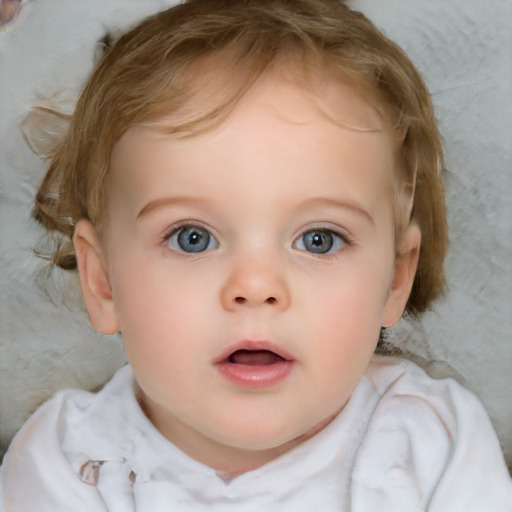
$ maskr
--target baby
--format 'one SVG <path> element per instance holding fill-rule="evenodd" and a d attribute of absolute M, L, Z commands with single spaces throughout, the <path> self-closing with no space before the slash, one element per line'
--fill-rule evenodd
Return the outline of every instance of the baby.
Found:
<path fill-rule="evenodd" d="M 360 14 L 336 0 L 195 0 L 174 7 L 146 20 L 118 40 L 91 76 L 76 106 L 68 131 L 59 143 L 37 197 L 38 217 L 47 228 L 64 234 L 53 262 L 66 268 L 78 268 L 82 292 L 93 328 L 106 335 L 121 332 L 128 362 L 98 394 L 75 390 L 62 391 L 36 412 L 14 439 L 1 468 L 4 511 L 329 511 L 512 511 L 512 486 L 495 433 L 479 401 L 453 380 L 433 380 L 410 361 L 374 354 L 383 329 L 396 323 L 405 311 L 420 315 L 442 291 L 447 234 L 441 173 L 442 150 L 430 100 L 422 80 L 405 54 Z"/>

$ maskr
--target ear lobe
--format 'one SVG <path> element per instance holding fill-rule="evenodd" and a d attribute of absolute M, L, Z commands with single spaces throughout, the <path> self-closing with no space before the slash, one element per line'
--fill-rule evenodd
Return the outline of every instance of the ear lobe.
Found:
<path fill-rule="evenodd" d="M 81 220 L 75 226 L 73 238 L 82 292 L 92 326 L 98 331 L 104 334 L 114 334 L 121 329 L 115 308 L 111 289 L 107 273 L 104 266 L 100 241 L 95 228 L 89 221 Z"/>
<path fill-rule="evenodd" d="M 402 315 L 411 291 L 418 263 L 421 241 L 421 233 L 417 223 L 411 223 L 407 228 L 401 242 L 395 259 L 393 277 L 383 311 L 382 320 L 383 327 L 389 327 L 398 322 Z"/>

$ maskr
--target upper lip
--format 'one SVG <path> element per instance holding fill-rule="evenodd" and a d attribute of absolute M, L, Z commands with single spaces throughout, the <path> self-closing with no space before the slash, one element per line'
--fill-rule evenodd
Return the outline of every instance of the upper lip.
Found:
<path fill-rule="evenodd" d="M 258 351 L 266 350 L 275 353 L 286 361 L 292 361 L 295 359 L 286 350 L 269 341 L 243 340 L 226 348 L 219 356 L 214 359 L 213 363 L 216 364 L 227 362 L 232 354 L 239 350 Z"/>

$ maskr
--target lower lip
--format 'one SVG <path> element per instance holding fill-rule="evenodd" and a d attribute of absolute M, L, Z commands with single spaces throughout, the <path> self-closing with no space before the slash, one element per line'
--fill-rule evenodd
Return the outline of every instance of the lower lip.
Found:
<path fill-rule="evenodd" d="M 246 365 L 227 362 L 218 363 L 216 366 L 220 374 L 227 380 L 236 386 L 248 389 L 260 389 L 274 386 L 285 380 L 292 370 L 295 362 L 286 360 L 284 361 L 266 365 Z"/>

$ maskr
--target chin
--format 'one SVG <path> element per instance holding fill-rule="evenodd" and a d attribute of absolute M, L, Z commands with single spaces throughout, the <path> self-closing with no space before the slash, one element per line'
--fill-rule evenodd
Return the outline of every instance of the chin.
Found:
<path fill-rule="evenodd" d="M 223 435 L 226 444 L 238 449 L 253 451 L 257 451 L 278 450 L 281 454 L 313 436 L 332 420 L 330 417 L 328 421 L 324 420 L 312 426 L 309 424 L 305 425 L 301 428 L 293 428 L 294 422 L 292 418 L 286 418 L 282 424 L 268 424 L 260 421 L 242 425 L 224 430 Z"/>

